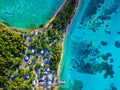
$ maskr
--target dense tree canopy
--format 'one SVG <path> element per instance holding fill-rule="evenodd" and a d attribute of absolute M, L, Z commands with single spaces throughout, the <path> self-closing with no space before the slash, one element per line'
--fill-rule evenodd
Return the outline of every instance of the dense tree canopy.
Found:
<path fill-rule="evenodd" d="M 0 31 L 0 73 L 1 71 L 0 75 L 4 75 L 8 73 L 9 69 L 12 69 L 19 65 L 21 61 L 25 47 L 25 42 L 20 35 L 7 29 L 3 29 L 1 30 Z"/>
<path fill-rule="evenodd" d="M 21 34 L 11 30 L 7 29 L 4 27 L 5 28 L 1 28 L 0 31 L 0 81 L 1 79 L 0 84 L 1 86 L 3 83 L 2 81 L 4 81 L 4 83 L 4 84 L 8 82 L 5 82 L 5 81 L 9 81 L 4 79 L 8 79 L 6 77 L 14 71 L 20 64 L 22 60 L 23 54 L 26 46 L 25 42 L 22 38 L 22 35 Z"/>

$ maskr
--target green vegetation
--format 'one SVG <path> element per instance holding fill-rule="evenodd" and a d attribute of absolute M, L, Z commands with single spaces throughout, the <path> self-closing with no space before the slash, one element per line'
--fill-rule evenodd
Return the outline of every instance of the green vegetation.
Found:
<path fill-rule="evenodd" d="M 55 44 L 54 43 L 52 47 L 53 53 L 53 54 L 51 58 L 50 67 L 52 70 L 56 71 L 58 67 L 59 62 L 61 59 L 62 50 L 62 46 L 60 44 L 56 43 Z"/>
<path fill-rule="evenodd" d="M 8 87 L 9 84 L 13 84 L 10 87 L 15 86 L 14 84 L 16 84 L 9 80 L 8 79 L 7 77 L 14 71 L 18 68 L 22 60 L 23 54 L 26 47 L 25 40 L 23 39 L 21 34 L 19 33 L 13 32 L 12 30 L 8 29 L 4 26 L 1 25 L 0 34 L 0 87 Z"/>
<path fill-rule="evenodd" d="M 8 75 L 9 73 L 9 69 L 14 69 L 18 66 L 19 66 L 20 63 L 22 59 L 25 48 L 26 47 L 25 42 L 21 37 L 21 36 L 11 31 L 6 29 L 2 29 L 1 31 L 0 29 L 0 73 L 1 71 L 0 75 Z"/>

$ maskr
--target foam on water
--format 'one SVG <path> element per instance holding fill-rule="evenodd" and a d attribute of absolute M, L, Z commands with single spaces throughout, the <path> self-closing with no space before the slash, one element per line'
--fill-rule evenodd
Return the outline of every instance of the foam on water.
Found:
<path fill-rule="evenodd" d="M 79 86 L 82 85 L 75 82 L 77 81 L 75 80 L 83 82 L 83 86 L 82 90 L 120 90 L 120 57 L 119 52 L 120 54 L 120 48 L 116 47 L 115 44 L 116 41 L 120 42 L 120 34 L 117 32 L 120 32 L 120 1 L 118 0 L 97 0 L 100 2 L 96 2 L 96 0 L 90 0 L 86 1 L 82 0 L 79 9 L 76 16 L 75 16 L 70 28 L 66 37 L 64 48 L 64 52 L 62 62 L 60 77 L 63 80 L 65 80 L 66 84 L 60 86 L 59 90 L 81 90 Z M 99 71 L 102 66 L 101 62 L 109 63 L 108 64 L 108 65 L 113 68 L 109 68 L 105 70 Z M 103 59 L 102 55 L 106 54 L 107 53 L 111 53 L 112 55 L 106 60 Z M 104 77 L 106 72 L 110 74 L 111 73 L 113 73 L 113 75 L 108 75 L 106 78 Z M 103 45 L 102 46 L 101 41 L 107 42 L 107 45 Z M 114 60 L 111 64 L 110 59 L 114 59 Z M 75 89 L 74 89 L 75 85 L 79 88 Z M 99 7 L 95 8 L 94 9 L 94 5 Z M 85 66 L 82 65 L 86 64 L 85 65 Z"/>

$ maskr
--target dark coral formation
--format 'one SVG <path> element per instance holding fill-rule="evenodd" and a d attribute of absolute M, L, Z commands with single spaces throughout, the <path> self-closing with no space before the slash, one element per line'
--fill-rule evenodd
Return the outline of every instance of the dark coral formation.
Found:
<path fill-rule="evenodd" d="M 73 63 L 73 69 L 74 67 L 76 71 L 77 70 L 78 72 L 90 74 L 102 73 L 100 72 L 105 71 L 104 78 L 107 78 L 109 75 L 112 79 L 113 77 L 114 71 L 113 70 L 113 66 L 108 64 L 107 62 L 96 63 L 86 62 L 83 60 L 79 60 L 79 62 L 78 62 L 74 60 L 73 59 L 74 63 L 73 61 L 74 65 Z"/>
<path fill-rule="evenodd" d="M 99 19 L 105 21 L 103 20 L 107 20 L 111 19 L 111 17 L 106 15 L 102 15 L 98 17 Z"/>
<path fill-rule="evenodd" d="M 112 56 L 111 52 L 106 53 L 107 56 L 110 57 Z"/>
<path fill-rule="evenodd" d="M 113 63 L 114 61 L 114 59 L 110 58 L 110 63 Z"/>
<path fill-rule="evenodd" d="M 118 35 L 120 35 L 120 32 L 117 32 Z"/>
<path fill-rule="evenodd" d="M 86 16 L 81 19 L 84 20 L 84 18 L 89 17 L 95 14 L 96 14 L 98 8 L 100 8 L 102 3 L 104 3 L 104 0 L 95 0 L 93 1 L 91 0 L 87 8 L 86 7 L 86 12 L 84 12 L 84 16 Z"/>
<path fill-rule="evenodd" d="M 104 60 L 108 60 L 108 56 L 106 55 L 102 55 L 102 59 Z"/>
<path fill-rule="evenodd" d="M 106 30 L 105 29 L 105 33 L 109 34 L 110 36 L 111 32 L 107 30 Z M 107 28 L 107 25 L 106 26 Z"/>
<path fill-rule="evenodd" d="M 118 9 L 120 4 L 118 3 L 113 3 L 116 2 L 117 1 L 112 1 L 114 2 L 110 4 L 112 5 L 108 5 L 107 4 L 107 3 L 103 1 L 105 0 L 98 1 L 100 0 L 92 0 L 86 9 L 87 9 L 85 13 L 84 12 L 83 17 L 81 21 L 81 24 L 86 28 L 93 31 L 94 32 L 98 31 L 99 29 L 100 31 L 99 27 L 104 26 L 107 28 L 109 27 L 108 22 L 106 26 L 105 23 L 105 22 L 109 20 L 111 20 L 111 15 L 113 14 L 117 14 L 118 13 L 117 10 Z M 109 31 L 104 31 L 108 34 L 111 34 L 111 32 Z M 106 8 L 106 5 L 108 6 Z M 93 4 L 95 5 L 90 5 Z M 102 4 L 103 3 L 105 4 Z"/>
<path fill-rule="evenodd" d="M 106 46 L 108 43 L 105 41 L 101 41 L 101 45 Z"/>
<path fill-rule="evenodd" d="M 112 90 L 117 90 L 117 89 L 114 84 L 115 83 L 111 83 L 110 87 L 111 89 Z"/>
<path fill-rule="evenodd" d="M 99 53 L 98 49 L 92 46 L 92 42 L 83 41 L 82 40 L 79 44 L 74 42 L 74 45 L 72 46 L 73 50 L 72 50 L 71 54 L 74 54 L 78 55 L 79 53 L 79 57 L 77 58 L 83 59 L 87 58 L 89 56 L 96 56 L 98 53 L 99 55 Z M 76 50 L 77 49 L 79 48 L 79 50 Z M 74 51 L 75 49 L 76 51 Z M 73 52 L 74 52 L 75 53 L 73 53 Z"/>
<path fill-rule="evenodd" d="M 115 44 L 114 44 L 116 48 L 120 48 L 120 41 L 115 41 Z"/>
<path fill-rule="evenodd" d="M 112 79 L 113 77 L 114 72 L 113 70 L 113 66 L 108 64 L 108 63 L 105 61 L 109 59 L 110 58 L 111 61 L 112 62 L 113 62 L 112 57 L 111 59 L 110 56 L 111 58 L 112 54 L 111 52 L 106 52 L 108 53 L 104 54 L 101 56 L 99 51 L 97 47 L 96 49 L 92 44 L 91 42 L 86 42 L 88 41 L 82 42 L 84 41 L 80 42 L 79 50 L 81 51 L 77 52 L 72 53 L 74 52 L 71 53 L 74 54 L 74 53 L 77 54 L 77 57 L 72 58 L 72 60 L 71 60 L 73 64 L 72 65 L 75 71 L 76 70 L 78 72 L 90 74 L 102 73 L 100 72 L 105 71 L 104 78 L 107 78 L 109 75 Z M 98 58 L 100 58 L 100 57 L 104 60 L 101 62 L 95 61 L 98 60 L 102 60 Z M 74 46 L 74 50 L 75 48 L 77 46 Z M 78 56 L 79 53 L 79 58 Z"/>
<path fill-rule="evenodd" d="M 103 61 L 104 60 L 109 60 L 107 59 L 113 55 L 109 52 L 103 55 L 102 56 Z"/>
<path fill-rule="evenodd" d="M 112 79 L 113 77 L 114 71 L 113 70 L 113 66 L 112 65 L 108 65 L 108 66 L 104 75 L 104 79 L 105 77 L 106 79 L 109 74 Z"/>

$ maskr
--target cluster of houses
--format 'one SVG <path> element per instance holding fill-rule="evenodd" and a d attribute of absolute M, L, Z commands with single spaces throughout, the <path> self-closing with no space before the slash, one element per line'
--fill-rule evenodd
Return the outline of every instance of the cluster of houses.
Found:
<path fill-rule="evenodd" d="M 40 53 L 35 52 L 35 48 L 31 48 L 29 45 L 30 41 L 31 43 L 32 36 L 31 38 L 27 32 L 27 34 L 25 38 L 26 41 L 28 45 L 27 44 L 27 49 L 28 49 L 31 51 L 31 55 L 28 55 L 27 52 L 25 52 L 22 63 L 20 67 L 24 68 L 28 68 L 29 71 L 31 69 L 29 69 L 32 64 L 33 66 L 33 70 L 31 71 L 35 74 L 34 77 L 34 81 L 33 78 L 31 82 L 32 86 L 32 90 L 35 90 L 36 86 L 37 88 L 41 88 L 43 90 L 51 90 L 51 88 L 60 84 L 64 84 L 66 82 L 59 80 L 58 80 L 56 72 L 52 71 L 51 72 L 50 65 L 50 59 L 48 57 L 44 58 L 39 58 L 45 55 L 46 56 L 52 54 L 52 52 L 48 52 L 47 50 L 43 49 L 40 51 Z M 21 78 L 25 78 L 23 79 L 26 80 L 30 79 L 33 75 L 34 74 L 26 74 L 21 76 L 23 77 Z M 37 37 L 39 35 L 40 31 L 38 30 L 31 32 L 35 38 L 35 36 Z M 13 82 L 15 78 L 15 76 L 16 75 L 13 74 L 9 75 L 9 77 Z M 34 60 L 31 60 L 36 56 L 34 55 L 38 54 L 38 59 L 37 57 L 34 62 Z M 37 68 L 36 65 L 37 67 L 36 62 L 39 62 L 40 64 L 39 68 L 38 66 Z"/>
<path fill-rule="evenodd" d="M 36 61 L 40 62 L 40 66 L 41 64 L 40 68 L 36 68 L 35 65 L 36 67 L 36 63 L 32 61 L 32 59 L 35 55 L 35 49 L 32 48 L 31 50 L 32 54 L 31 55 L 27 55 L 27 53 L 24 54 L 23 62 L 23 66 L 27 68 L 28 66 L 28 69 L 30 65 L 33 64 L 34 66 L 34 70 L 33 70 L 36 74 L 35 80 L 34 80 L 31 82 L 33 87 L 33 90 L 34 90 L 34 87 L 38 87 L 42 88 L 46 89 L 45 88 L 49 90 L 53 86 L 59 85 L 60 84 L 65 82 L 58 80 L 56 76 L 56 72 L 52 71 L 51 71 L 49 66 L 50 64 L 50 60 L 49 58 L 41 59 L 40 60 L 40 56 L 52 54 L 52 52 L 48 52 L 47 50 L 42 49 L 38 55 L 38 59 Z M 32 41 L 30 39 L 33 37 L 27 36 L 26 38 L 26 42 L 30 43 L 28 42 Z M 31 32 L 33 34 L 35 34 L 35 36 L 39 35 L 40 31 L 38 30 L 36 30 L 35 33 L 33 32 L 35 31 Z M 27 78 L 30 78 L 30 76 L 27 76 Z M 28 48 L 26 49 L 29 49 L 29 45 Z M 42 76 L 41 74 L 42 72 Z"/>

